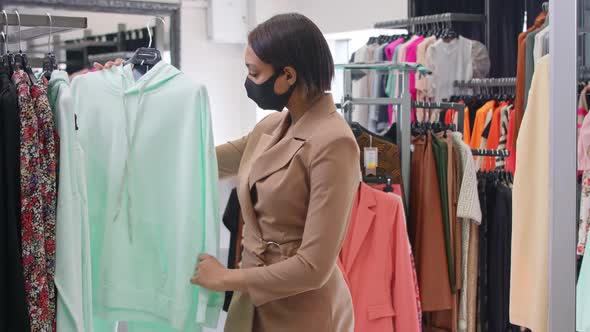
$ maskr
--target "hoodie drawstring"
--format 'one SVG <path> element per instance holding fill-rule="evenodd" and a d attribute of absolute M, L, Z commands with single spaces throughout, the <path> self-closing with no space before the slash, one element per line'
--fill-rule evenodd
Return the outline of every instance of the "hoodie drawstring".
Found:
<path fill-rule="evenodd" d="M 115 212 L 113 220 L 114 222 L 119 218 L 123 203 L 123 195 L 125 195 L 127 199 L 127 217 L 129 241 L 133 243 L 133 223 L 132 208 L 133 202 L 128 185 L 127 180 L 129 172 L 131 160 L 131 156 L 134 150 L 134 147 L 137 135 L 137 130 L 143 114 L 142 107 L 145 89 L 148 85 L 150 81 L 143 82 L 139 90 L 139 95 L 137 105 L 137 115 L 135 121 L 135 125 L 131 126 L 126 93 L 128 87 L 125 75 L 122 72 L 121 76 L 123 84 L 123 104 L 125 115 L 125 133 L 127 144 L 125 164 L 118 191 Z M 130 133 L 130 129 L 134 129 L 132 133 Z"/>

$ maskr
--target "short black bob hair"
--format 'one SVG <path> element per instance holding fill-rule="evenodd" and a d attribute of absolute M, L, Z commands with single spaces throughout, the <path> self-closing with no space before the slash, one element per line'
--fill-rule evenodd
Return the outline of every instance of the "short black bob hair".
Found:
<path fill-rule="evenodd" d="M 321 31 L 311 20 L 301 14 L 293 13 L 288 13 L 275 16 L 262 23 L 249 33 L 248 41 L 255 54 L 264 62 L 272 65 L 276 73 L 289 65 L 297 71 L 297 84 L 302 84 L 308 97 L 315 97 L 331 89 L 331 83 L 334 76 L 334 63 L 329 47 Z"/>

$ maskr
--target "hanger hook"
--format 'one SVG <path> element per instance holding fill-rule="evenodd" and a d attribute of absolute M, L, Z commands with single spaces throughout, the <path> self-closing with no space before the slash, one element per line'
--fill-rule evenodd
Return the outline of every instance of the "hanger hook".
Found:
<path fill-rule="evenodd" d="M 49 31 L 48 48 L 48 53 L 51 53 L 52 33 L 52 27 L 53 23 L 51 14 L 50 13 L 46 13 L 47 17 L 48 15 L 49 23 Z"/>
<path fill-rule="evenodd" d="M 149 41 L 148 48 L 151 48 L 153 39 L 153 35 L 150 26 L 151 18 L 146 25 L 149 37 Z M 156 20 L 156 24 L 159 19 L 163 24 L 165 27 L 166 25 L 166 23 L 164 19 L 160 16 L 156 16 L 154 19 Z"/>
<path fill-rule="evenodd" d="M 4 32 L 3 37 L 6 50 L 5 49 L 6 53 L 10 52 L 8 50 L 8 16 L 6 10 L 2 10 L 2 12 L 4 16 L 5 22 L 5 26 L 3 32 Z"/>
<path fill-rule="evenodd" d="M 16 9 L 14 12 L 17 18 L 18 26 L 18 30 L 19 42 L 18 40 L 19 46 L 19 52 L 23 53 L 22 52 L 22 44 L 21 27 L 21 21 L 19 12 Z"/>

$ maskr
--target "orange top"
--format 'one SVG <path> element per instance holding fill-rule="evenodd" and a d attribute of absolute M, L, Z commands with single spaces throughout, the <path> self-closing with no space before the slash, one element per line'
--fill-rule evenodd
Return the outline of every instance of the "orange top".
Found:
<path fill-rule="evenodd" d="M 481 144 L 483 131 L 484 132 L 486 119 L 488 112 L 492 111 L 493 112 L 496 101 L 494 100 L 489 101 L 477 111 L 473 130 L 472 131 L 470 142 L 471 149 L 479 149 Z"/>
<path fill-rule="evenodd" d="M 464 116 L 463 135 L 463 142 L 470 146 L 471 134 L 469 108 L 468 106 L 465 107 Z"/>
<path fill-rule="evenodd" d="M 499 145 L 499 141 L 501 133 L 501 125 L 500 121 L 501 113 L 501 109 L 508 104 L 504 102 L 494 109 L 491 125 L 490 123 L 490 130 L 487 141 L 486 145 L 486 149 L 491 150 L 497 149 Z M 486 157 L 483 164 L 482 169 L 488 171 L 495 169 L 495 157 Z"/>

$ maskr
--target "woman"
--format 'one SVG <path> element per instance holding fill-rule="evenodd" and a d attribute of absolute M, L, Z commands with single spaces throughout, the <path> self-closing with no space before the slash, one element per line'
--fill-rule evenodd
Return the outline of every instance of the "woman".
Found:
<path fill-rule="evenodd" d="M 334 65 L 327 42 L 315 24 L 300 14 L 277 15 L 261 24 L 250 33 L 245 58 L 248 74 L 245 85 L 249 97 L 262 108 L 280 111 L 286 107 L 288 111 L 277 112 L 264 119 L 244 138 L 216 147 L 220 177 L 238 176 L 238 194 L 244 220 L 243 257 L 241 269 L 227 270 L 216 258 L 206 255 L 199 257 L 192 283 L 216 291 L 236 291 L 227 318 L 226 331 L 287 332 L 292 331 L 353 332 L 353 309 L 349 291 L 337 263 L 339 252 L 346 233 L 351 205 L 360 180 L 359 149 L 350 129 L 337 111 L 329 91 L 334 72 Z"/>

